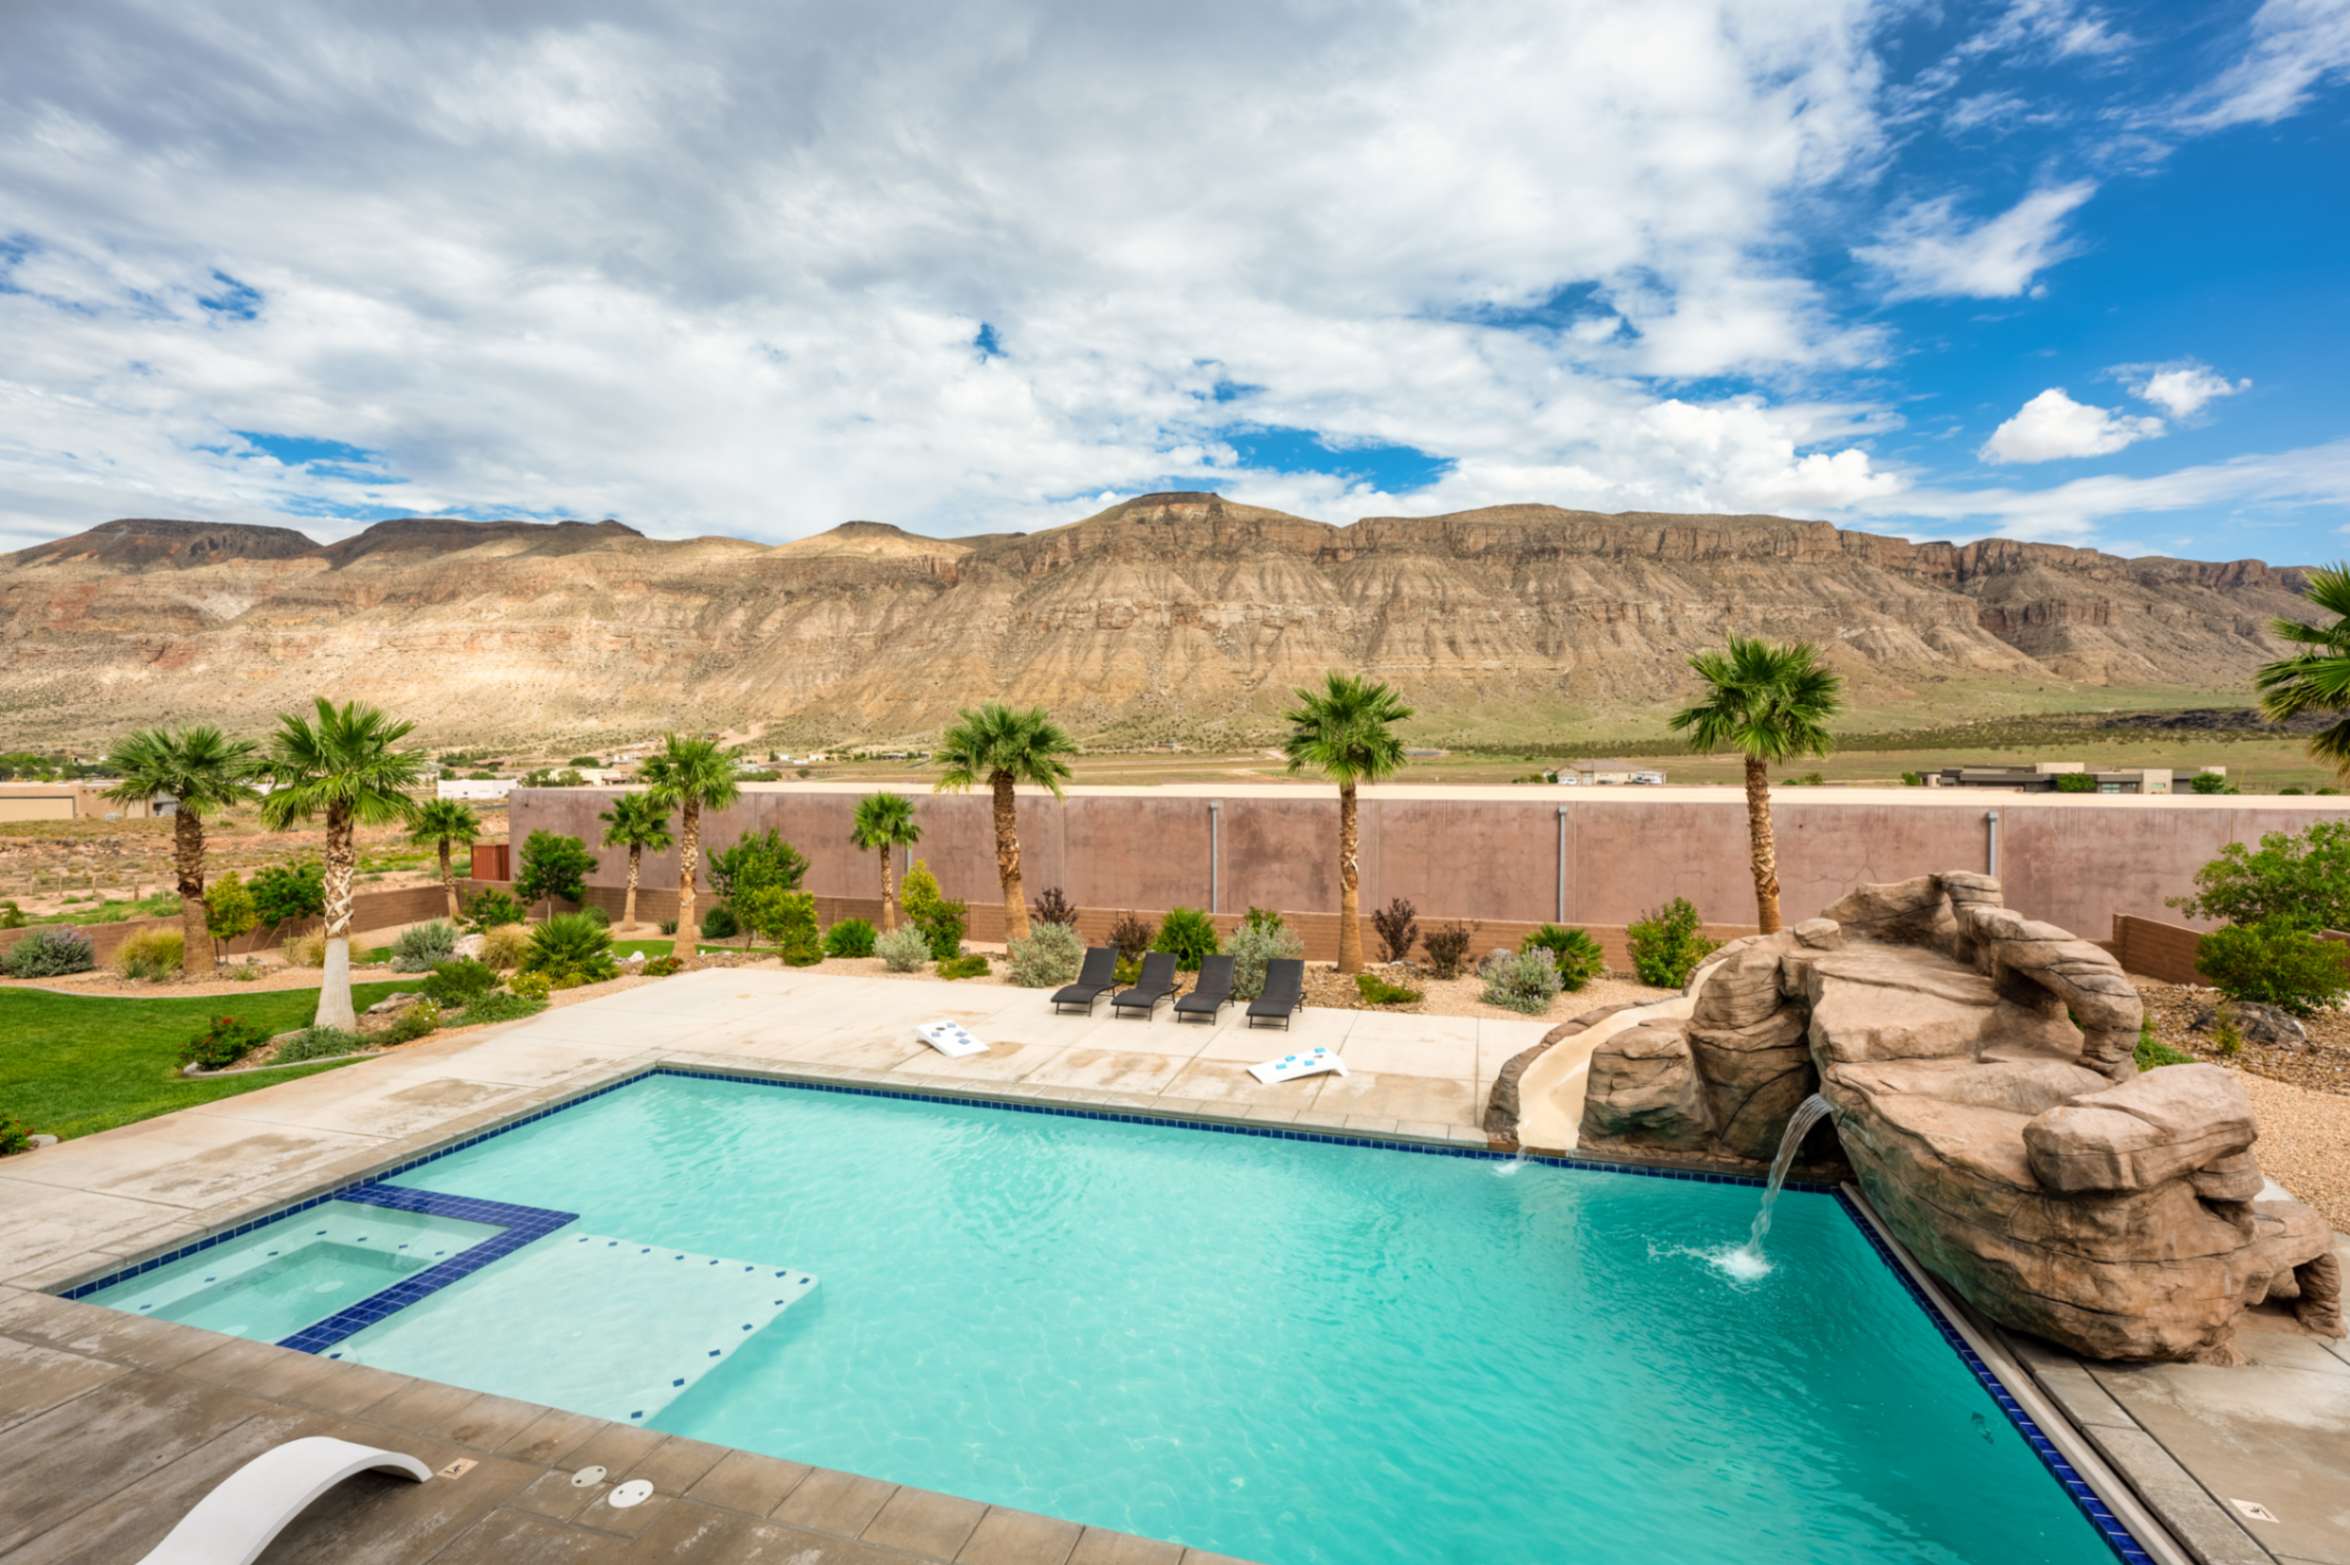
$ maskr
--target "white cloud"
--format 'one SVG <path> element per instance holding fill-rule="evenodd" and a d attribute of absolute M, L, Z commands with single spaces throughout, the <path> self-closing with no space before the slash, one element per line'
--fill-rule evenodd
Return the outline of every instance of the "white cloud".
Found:
<path fill-rule="evenodd" d="M 2113 27 L 2098 8 L 2071 0 L 2013 0 L 1992 23 L 1964 41 L 1956 52 L 1963 57 L 2024 51 L 2058 58 L 2111 55 L 2125 50 L 2135 42 L 2128 34 Z"/>
<path fill-rule="evenodd" d="M 1985 461 L 2023 463 L 2109 454 L 2142 439 L 2160 436 L 2165 426 L 2161 418 L 2123 414 L 2075 401 L 2061 388 L 2049 388 L 2026 402 L 2018 412 L 1996 428 L 1979 453 Z"/>
<path fill-rule="evenodd" d="M 1955 197 L 1945 196 L 1913 204 L 1894 214 L 1875 242 L 1853 249 L 1854 256 L 1885 274 L 1888 295 L 1895 300 L 1928 297 L 2008 298 L 2030 290 L 2038 273 L 2077 252 L 2077 245 L 2064 234 L 2065 219 L 2095 193 L 2094 182 L 2078 181 L 2035 190 L 2005 212 L 1977 224 L 1960 215 Z"/>
<path fill-rule="evenodd" d="M 2300 111 L 2323 82 L 2350 74 L 2350 0 L 2265 0 L 2251 20 L 2249 42 L 2243 55 L 2212 81 L 2175 106 L 2169 118 L 2176 128 L 2191 132 L 2207 132 L 2244 124 L 2274 124 Z"/>
<path fill-rule="evenodd" d="M 2252 383 L 2247 377 L 2233 382 L 2207 365 L 2193 360 L 2167 365 L 2122 367 L 2117 373 L 2123 374 L 2131 394 L 2157 407 L 2174 419 L 2188 419 L 2212 401 L 2249 389 Z"/>

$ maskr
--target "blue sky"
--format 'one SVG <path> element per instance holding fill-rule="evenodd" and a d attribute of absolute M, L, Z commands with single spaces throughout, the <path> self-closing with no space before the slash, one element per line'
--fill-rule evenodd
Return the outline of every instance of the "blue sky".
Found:
<path fill-rule="evenodd" d="M 2350 555 L 2350 0 L 2213 0 L 2209 3 L 1526 0 L 1440 14 L 1409 4 L 973 0 L 943 33 L 900 4 L 531 5 L 427 11 L 92 1 L 13 17 L 0 89 L 0 548 L 134 513 L 287 522 L 328 537 L 395 514 L 619 517 L 655 536 L 795 537 L 862 516 L 941 534 L 1052 526 L 1149 489 L 1199 488 L 1332 521 L 1530 501 L 1603 511 L 1774 512 L 1915 537 L 2019 536 L 2134 553 L 2307 562 Z"/>

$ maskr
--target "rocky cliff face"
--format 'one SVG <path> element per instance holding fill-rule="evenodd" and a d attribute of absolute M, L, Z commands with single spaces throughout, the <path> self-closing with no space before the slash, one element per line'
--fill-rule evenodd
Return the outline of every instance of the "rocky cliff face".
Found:
<path fill-rule="evenodd" d="M 2013 541 L 1918 544 L 1778 517 L 1607 516 L 1529 505 L 1338 526 L 1197 494 L 1161 494 L 1040 534 L 933 540 L 867 521 L 779 547 L 721 538 L 656 542 L 618 524 L 394 520 L 327 547 L 285 528 L 125 519 L 0 560 L 0 722 L 25 742 L 102 739 L 127 722 L 198 717 L 248 724 L 322 689 L 425 717 L 436 740 L 639 733 L 675 724 L 791 723 L 812 733 L 880 739 L 927 732 L 958 706 L 986 696 L 1047 703 L 1082 732 L 1211 738 L 1262 734 L 1292 687 L 1333 666 L 1364 668 L 1403 684 L 1440 737 L 1646 719 L 1686 690 L 1685 657 L 1735 631 L 1817 640 L 1851 682 L 1856 709 L 1935 722 L 2000 707 L 2019 686 L 2086 706 L 2112 706 L 2111 686 L 2235 690 L 2277 649 L 2261 627 L 2300 608 L 2300 573 L 2259 564 L 2134 560 Z"/>

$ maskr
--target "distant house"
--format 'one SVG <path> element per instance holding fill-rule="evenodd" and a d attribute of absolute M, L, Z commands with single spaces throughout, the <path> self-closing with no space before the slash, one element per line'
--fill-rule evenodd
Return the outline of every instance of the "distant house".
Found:
<path fill-rule="evenodd" d="M 1546 780 L 1565 786 L 1606 786 L 1621 785 L 1660 786 L 1666 782 L 1666 774 L 1660 769 L 1621 759 L 1597 759 L 1571 762 L 1546 772 Z"/>
<path fill-rule="evenodd" d="M 99 778 L 85 781 L 36 782 L 0 782 L 0 821 L 120 819 L 147 819 L 173 814 L 177 803 L 167 798 L 127 803 L 106 798 L 103 790 L 113 785 L 110 779 Z"/>
<path fill-rule="evenodd" d="M 2028 764 L 1956 764 L 1925 774 L 1929 786 L 1997 789 L 2036 793 L 2059 792 L 2165 795 L 2178 791 L 2176 785 L 2204 772 L 2225 776 L 2225 767 L 2181 768 L 2143 767 L 2093 769 L 2080 762 L 2058 761 Z M 2087 779 L 2068 783 L 2067 778 Z"/>
<path fill-rule="evenodd" d="M 445 800 L 488 801 L 505 801 L 517 785 L 516 779 L 465 779 L 442 777 L 436 783 L 436 797 Z"/>

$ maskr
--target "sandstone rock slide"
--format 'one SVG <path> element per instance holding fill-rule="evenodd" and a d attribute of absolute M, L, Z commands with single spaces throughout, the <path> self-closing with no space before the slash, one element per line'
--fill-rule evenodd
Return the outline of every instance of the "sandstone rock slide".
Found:
<path fill-rule="evenodd" d="M 1593 1049 L 1580 1129 L 1583 1151 L 1761 1166 L 1772 1156 L 1793 1110 L 1814 1091 L 1827 1098 L 1843 1151 L 1870 1201 L 1921 1263 L 1989 1318 L 2097 1358 L 2226 1362 L 2236 1315 L 2267 1298 L 2292 1299 L 2311 1329 L 2341 1335 L 2338 1267 L 2324 1220 L 2265 1181 L 2252 1154 L 2257 1132 L 2245 1092 L 2230 1071 L 2206 1063 L 2136 1070 L 2141 1000 L 2114 960 L 2096 945 L 2004 907 L 1999 882 L 1980 874 L 1948 873 L 1857 889 L 1816 920 L 1729 944 L 1695 977 L 1684 1006 L 1659 1007 Z"/>

